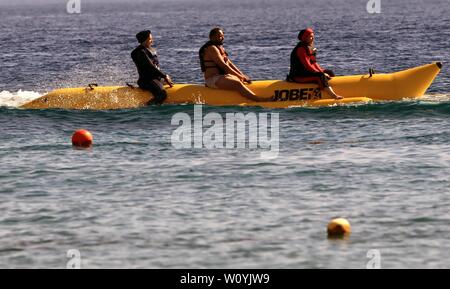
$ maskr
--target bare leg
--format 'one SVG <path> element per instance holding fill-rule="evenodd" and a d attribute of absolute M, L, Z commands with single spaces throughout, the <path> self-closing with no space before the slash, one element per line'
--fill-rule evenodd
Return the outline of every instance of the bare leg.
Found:
<path fill-rule="evenodd" d="M 343 99 L 343 97 L 339 95 L 336 94 L 331 87 L 325 87 L 324 90 L 330 94 L 333 98 L 338 99 Z"/>
<path fill-rule="evenodd" d="M 258 102 L 264 101 L 268 101 L 270 99 L 267 99 L 261 98 L 257 96 L 246 86 L 237 78 L 238 77 L 228 75 L 219 79 L 216 83 L 217 88 L 221 89 L 238 91 L 241 95 L 251 100 Z"/>

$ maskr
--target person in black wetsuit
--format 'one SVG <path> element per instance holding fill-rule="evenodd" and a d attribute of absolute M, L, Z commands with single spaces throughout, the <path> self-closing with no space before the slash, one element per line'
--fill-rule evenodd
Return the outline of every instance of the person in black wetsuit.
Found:
<path fill-rule="evenodd" d="M 140 45 L 132 51 L 131 56 L 138 70 L 139 78 L 137 82 L 140 88 L 151 92 L 154 97 L 148 104 L 162 104 L 167 97 L 167 93 L 164 89 L 163 83 L 166 82 L 171 88 L 173 85 L 170 76 L 164 73 L 160 70 L 157 52 L 152 46 L 153 42 L 153 37 L 150 30 L 138 32 L 136 37 Z"/>

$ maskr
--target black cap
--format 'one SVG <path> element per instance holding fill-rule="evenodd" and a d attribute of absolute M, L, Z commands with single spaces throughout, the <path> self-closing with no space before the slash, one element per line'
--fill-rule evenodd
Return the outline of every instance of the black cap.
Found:
<path fill-rule="evenodd" d="M 136 34 L 136 38 L 140 44 L 141 43 L 142 43 L 146 41 L 149 36 L 150 36 L 151 32 L 150 30 L 144 30 L 146 31 L 142 31 Z"/>

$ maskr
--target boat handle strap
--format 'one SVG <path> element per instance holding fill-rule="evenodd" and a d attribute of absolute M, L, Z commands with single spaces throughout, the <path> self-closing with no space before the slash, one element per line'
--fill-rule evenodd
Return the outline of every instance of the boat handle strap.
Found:
<path fill-rule="evenodd" d="M 89 84 L 88 85 L 88 86 L 90 90 L 94 90 L 94 87 L 98 87 L 98 84 L 96 83 L 91 83 Z"/>
<path fill-rule="evenodd" d="M 128 82 L 126 82 L 126 85 L 131 88 L 133 89 L 136 87 L 133 85 Z"/>

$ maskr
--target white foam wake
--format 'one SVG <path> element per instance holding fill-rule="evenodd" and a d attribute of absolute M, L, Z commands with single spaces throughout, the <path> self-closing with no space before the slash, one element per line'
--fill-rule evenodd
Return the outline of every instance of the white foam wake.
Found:
<path fill-rule="evenodd" d="M 449 93 L 445 93 L 445 94 L 440 93 L 438 94 L 426 94 L 421 98 L 418 100 L 422 102 L 432 103 L 436 103 L 449 102 L 450 100 L 450 95 Z"/>
<path fill-rule="evenodd" d="M 0 107 L 18 107 L 24 104 L 41 96 L 42 94 L 38 92 L 30 91 L 24 91 L 20 90 L 16 92 L 2 91 L 0 93 Z"/>

